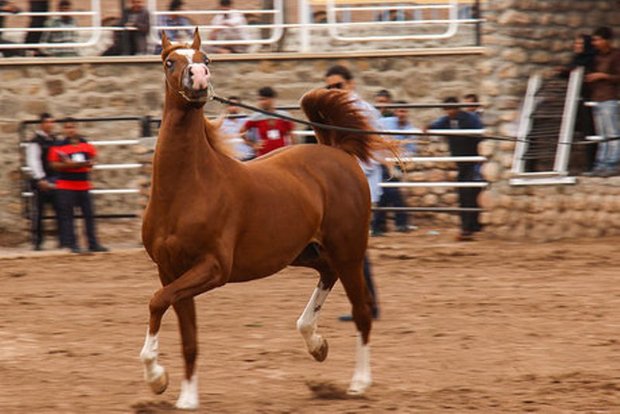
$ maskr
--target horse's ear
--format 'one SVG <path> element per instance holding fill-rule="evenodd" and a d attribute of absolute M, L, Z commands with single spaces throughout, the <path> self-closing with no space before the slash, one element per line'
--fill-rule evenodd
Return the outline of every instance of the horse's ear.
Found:
<path fill-rule="evenodd" d="M 201 46 L 201 40 L 198 28 L 197 26 L 194 33 L 194 37 L 193 42 L 191 46 L 192 49 L 196 50 L 200 50 Z"/>
<path fill-rule="evenodd" d="M 172 45 L 166 34 L 162 29 L 161 34 L 161 42 L 162 50 L 165 50 Z"/>

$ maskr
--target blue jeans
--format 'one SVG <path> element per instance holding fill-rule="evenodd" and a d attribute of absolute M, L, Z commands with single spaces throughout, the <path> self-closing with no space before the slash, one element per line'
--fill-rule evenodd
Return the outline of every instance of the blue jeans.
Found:
<path fill-rule="evenodd" d="M 595 169 L 616 169 L 620 163 L 620 142 L 617 138 L 620 138 L 620 115 L 618 102 L 614 100 L 607 101 L 599 102 L 593 109 L 593 113 L 597 134 L 604 139 L 609 139 L 616 138 L 615 140 L 600 143 L 597 152 Z"/>

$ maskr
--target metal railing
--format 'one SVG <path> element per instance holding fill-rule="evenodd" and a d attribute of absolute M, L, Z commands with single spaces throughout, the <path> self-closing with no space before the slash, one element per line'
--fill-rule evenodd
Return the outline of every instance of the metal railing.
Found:
<path fill-rule="evenodd" d="M 209 39 L 209 31 L 228 28 L 211 24 L 196 24 L 203 35 L 203 44 L 209 46 L 241 45 L 249 47 L 249 52 L 255 52 L 258 46 L 278 44 L 285 38 L 296 38 L 290 51 L 306 53 L 325 52 L 324 46 L 313 45 L 313 39 L 322 36 L 316 33 L 324 33 L 340 43 L 361 45 L 365 43 L 384 42 L 375 49 L 386 49 L 386 42 L 403 49 L 402 41 L 416 41 L 403 47 L 414 49 L 419 48 L 418 40 L 446 39 L 453 37 L 462 25 L 476 25 L 476 45 L 479 45 L 481 18 L 476 10 L 472 18 L 458 18 L 459 0 L 444 0 L 443 4 L 402 5 L 403 1 L 384 2 L 379 5 L 367 6 L 354 5 L 355 1 L 349 2 L 326 0 L 327 21 L 323 23 L 312 23 L 311 0 L 297 0 L 298 15 L 297 22 L 286 20 L 284 0 L 274 0 L 272 9 L 245 9 L 236 11 L 244 14 L 264 17 L 260 23 L 236 26 L 251 35 L 247 38 L 234 40 Z M 91 17 L 89 25 L 73 27 L 10 27 L 0 28 L 0 34 L 14 35 L 18 33 L 39 32 L 47 33 L 62 32 L 74 32 L 83 40 L 66 42 L 25 43 L 6 38 L 8 42 L 0 44 L 0 50 L 39 49 L 81 49 L 88 55 L 88 48 L 97 48 L 102 41 L 104 33 L 135 30 L 137 29 L 115 26 L 102 26 L 102 15 L 101 0 L 90 0 L 90 10 L 85 11 L 0 13 L 1 16 L 39 17 L 55 17 L 60 16 Z M 164 26 L 159 19 L 163 16 L 193 16 L 197 17 L 214 16 L 223 11 L 210 9 L 174 11 L 158 10 L 157 0 L 148 0 L 147 7 L 150 14 L 151 28 L 148 38 L 151 45 L 160 45 L 160 30 L 185 31 L 196 26 Z M 447 15 L 436 18 L 419 19 L 415 18 L 392 21 L 363 20 L 363 16 L 350 21 L 339 18 L 341 13 L 385 12 L 391 10 L 398 10 L 404 12 L 414 12 L 426 10 L 438 10 Z M 428 32 L 428 28 L 444 28 L 445 30 Z M 379 28 L 379 32 L 390 30 L 391 34 L 375 33 Z M 149 51 L 155 50 L 150 46 Z"/>
<path fill-rule="evenodd" d="M 91 16 L 91 26 L 86 27 L 56 28 L 49 27 L 31 28 L 0 28 L 0 34 L 15 32 L 79 32 L 81 31 L 92 32 L 88 40 L 75 42 L 51 43 L 0 43 L 0 50 L 5 49 L 27 49 L 34 48 L 38 49 L 79 48 L 83 48 L 95 46 L 100 40 L 104 29 L 111 29 L 101 27 L 101 11 L 100 0 L 90 0 L 91 10 L 87 11 L 53 12 L 20 12 L 15 14 L 11 13 L 0 13 L 4 17 L 16 15 L 28 17 L 43 16 L 49 17 L 58 16 Z"/>

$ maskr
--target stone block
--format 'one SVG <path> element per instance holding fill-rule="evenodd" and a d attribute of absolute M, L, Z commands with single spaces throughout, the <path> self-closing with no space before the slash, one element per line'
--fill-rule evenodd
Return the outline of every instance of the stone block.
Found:
<path fill-rule="evenodd" d="M 493 161 L 491 161 L 482 165 L 481 170 L 482 175 L 486 180 L 490 182 L 494 182 L 498 181 L 501 177 L 501 173 L 502 169 L 498 163 Z"/>
<path fill-rule="evenodd" d="M 63 80 L 57 79 L 51 79 L 46 81 L 46 85 L 48 94 L 50 96 L 57 96 L 62 94 L 65 92 L 65 88 Z"/>
<path fill-rule="evenodd" d="M 512 9 L 507 9 L 505 12 L 501 13 L 499 18 L 498 23 L 503 26 L 515 25 L 520 26 L 526 26 L 532 24 L 533 19 L 532 15 Z"/>

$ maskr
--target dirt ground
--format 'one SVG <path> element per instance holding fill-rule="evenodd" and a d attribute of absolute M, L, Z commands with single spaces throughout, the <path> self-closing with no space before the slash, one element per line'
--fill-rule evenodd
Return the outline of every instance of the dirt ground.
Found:
<path fill-rule="evenodd" d="M 336 319 L 350 309 L 340 285 L 335 288 L 321 314 L 320 331 L 330 342 L 330 354 L 324 363 L 316 363 L 309 354 L 294 326 L 318 278 L 309 270 L 290 268 L 271 278 L 222 288 L 198 297 L 200 354 L 198 364 L 201 413 L 616 413 L 620 412 L 620 270 L 619 238 L 572 240 L 538 245 L 485 239 L 468 243 L 453 242 L 454 233 L 444 230 L 438 235 L 419 230 L 413 233 L 372 239 L 370 251 L 382 307 L 381 318 L 374 324 L 371 338 L 374 385 L 363 398 L 347 398 L 344 392 L 353 371 L 355 339 L 353 325 Z M 178 394 L 183 369 L 175 316 L 171 310 L 164 319 L 160 341 L 161 359 L 170 374 L 170 387 L 164 395 L 152 396 L 143 381 L 138 355 L 144 340 L 150 295 L 158 288 L 154 267 L 141 249 L 111 245 L 113 253 L 77 256 L 51 251 L 33 253 L 20 250 L 0 250 L 0 413 L 171 413 Z"/>

